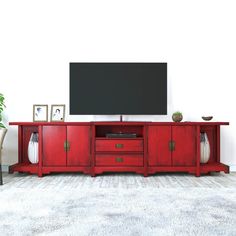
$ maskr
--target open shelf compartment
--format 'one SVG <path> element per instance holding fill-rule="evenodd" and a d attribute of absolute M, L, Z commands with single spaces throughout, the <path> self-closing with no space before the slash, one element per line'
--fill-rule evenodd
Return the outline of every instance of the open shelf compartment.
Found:
<path fill-rule="evenodd" d="M 225 173 L 229 173 L 229 166 L 226 165 L 222 163 L 220 163 L 220 130 L 218 126 L 214 126 L 210 125 L 209 126 L 205 125 L 200 127 L 200 132 L 202 133 L 206 133 L 207 135 L 210 147 L 210 157 L 208 162 L 203 164 L 201 162 L 200 167 L 200 172 L 203 173 L 208 173 L 212 171 L 217 171 L 215 172 L 224 171 Z"/>
<path fill-rule="evenodd" d="M 33 126 L 31 125 L 27 126 L 19 126 L 18 135 L 19 135 L 18 142 L 18 163 L 15 164 L 10 166 L 9 169 L 9 173 L 13 173 L 14 171 L 21 172 L 28 172 L 34 174 L 38 173 L 39 164 L 33 164 L 29 161 L 28 154 L 28 147 L 30 139 L 32 133 L 37 132 L 38 132 L 38 127 L 37 125 Z"/>
<path fill-rule="evenodd" d="M 95 137 L 98 138 L 107 138 L 106 135 L 109 134 L 117 133 L 118 134 L 136 134 L 136 137 L 133 138 L 143 138 L 144 136 L 144 126 L 139 125 L 141 126 L 136 125 L 134 126 L 128 125 L 130 126 L 120 125 L 98 125 L 100 126 L 95 126 Z M 117 139 L 117 137 L 114 138 Z M 110 140 L 110 137 L 109 138 Z"/>

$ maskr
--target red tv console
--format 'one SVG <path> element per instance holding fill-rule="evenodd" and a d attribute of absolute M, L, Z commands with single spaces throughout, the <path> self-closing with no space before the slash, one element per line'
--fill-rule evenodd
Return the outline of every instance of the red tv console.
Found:
<path fill-rule="evenodd" d="M 22 172 L 28 172 L 40 176 L 54 172 L 82 172 L 92 176 L 106 172 L 135 172 L 147 176 L 159 172 L 187 172 L 199 176 L 204 173 L 224 171 L 225 173 L 229 173 L 229 167 L 220 162 L 220 125 L 229 125 L 229 122 L 181 122 L 177 123 L 173 122 L 11 122 L 10 125 L 18 125 L 18 163 L 9 167 L 10 174 L 15 171 Z M 39 161 L 36 165 L 29 162 L 27 152 L 29 140 L 32 132 L 38 132 L 39 136 Z M 205 164 L 200 164 L 200 132 L 207 132 L 210 145 L 210 160 Z M 115 134 L 113 133 L 130 134 L 135 134 L 135 137 L 111 137 L 106 134 Z"/>

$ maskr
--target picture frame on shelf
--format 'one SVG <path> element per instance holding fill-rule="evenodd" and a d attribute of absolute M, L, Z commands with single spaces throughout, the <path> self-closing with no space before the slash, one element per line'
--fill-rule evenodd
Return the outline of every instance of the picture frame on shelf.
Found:
<path fill-rule="evenodd" d="M 33 107 L 33 121 L 36 122 L 47 122 L 48 120 L 48 105 L 46 104 L 34 104 Z"/>
<path fill-rule="evenodd" d="M 51 116 L 50 120 L 53 122 L 63 122 L 65 119 L 65 104 L 55 104 L 51 105 Z"/>

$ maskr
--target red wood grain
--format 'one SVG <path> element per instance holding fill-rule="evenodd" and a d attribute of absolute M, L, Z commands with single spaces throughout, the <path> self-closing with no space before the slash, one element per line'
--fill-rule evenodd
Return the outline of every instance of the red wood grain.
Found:
<path fill-rule="evenodd" d="M 169 141 L 171 141 L 171 126 L 150 126 L 148 130 L 148 164 L 151 166 L 171 166 L 172 161 L 171 160 L 171 152 L 169 149 Z"/>
<path fill-rule="evenodd" d="M 10 172 L 16 171 L 33 173 L 39 176 L 53 172 L 72 172 L 76 171 L 85 173 L 94 176 L 97 174 L 105 172 L 134 172 L 142 174 L 145 176 L 159 172 L 180 172 L 178 171 L 188 172 L 197 176 L 203 173 L 208 173 L 212 171 L 220 171 L 229 172 L 229 166 L 220 163 L 220 126 L 230 124 L 227 122 L 181 122 L 177 123 L 173 122 L 10 122 L 10 125 L 18 125 L 18 162 L 8 168 Z M 29 139 L 32 132 L 39 132 L 39 164 L 29 164 L 27 152 Z M 205 164 L 200 164 L 200 132 L 207 132 L 211 148 L 211 154 L 209 162 Z M 138 138 L 106 138 L 105 133 L 110 132 L 137 133 Z M 170 150 L 169 145 L 169 141 L 175 142 L 175 148 Z M 70 144 L 70 148 L 65 151 L 64 144 L 65 140 Z"/>
<path fill-rule="evenodd" d="M 70 146 L 70 148 L 67 152 L 67 165 L 70 166 L 89 166 L 90 164 L 90 126 L 67 126 L 67 140 Z"/>
<path fill-rule="evenodd" d="M 66 126 L 44 126 L 43 129 L 43 165 L 46 166 L 66 166 L 66 152 L 64 149 L 64 143 L 66 140 Z"/>
<path fill-rule="evenodd" d="M 200 175 L 200 140 L 201 142 L 200 137 L 200 126 L 196 126 L 196 172 L 195 174 L 198 178 Z"/>
<path fill-rule="evenodd" d="M 114 152 L 121 152 L 119 151 L 125 152 L 129 151 L 136 152 L 142 152 L 143 150 L 143 140 L 138 139 L 109 139 L 111 140 L 105 139 L 98 139 L 100 140 L 96 140 L 96 152 L 109 152 L 107 151 Z"/>
<path fill-rule="evenodd" d="M 38 131 L 38 159 L 39 157 L 38 164 L 38 176 L 41 177 L 42 177 L 43 173 L 42 171 L 43 161 L 42 145 L 43 141 L 43 127 L 41 126 L 39 126 Z"/>
<path fill-rule="evenodd" d="M 172 126 L 172 139 L 175 143 L 175 148 L 172 152 L 172 162 L 173 166 L 195 166 L 196 164 L 196 131 L 194 126 Z"/>
<path fill-rule="evenodd" d="M 143 166 L 143 155 L 128 155 L 108 154 L 107 155 L 105 154 L 101 155 L 97 154 L 96 157 L 96 166 Z"/>

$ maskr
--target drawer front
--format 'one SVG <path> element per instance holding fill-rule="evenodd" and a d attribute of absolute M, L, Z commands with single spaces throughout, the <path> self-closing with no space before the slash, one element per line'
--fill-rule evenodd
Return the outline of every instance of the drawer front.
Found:
<path fill-rule="evenodd" d="M 143 140 L 128 140 L 114 139 L 112 140 L 96 140 L 96 151 L 112 151 L 116 152 L 131 151 L 138 151 L 142 152 L 143 150 Z"/>
<path fill-rule="evenodd" d="M 143 166 L 143 155 L 96 155 L 96 166 Z"/>

